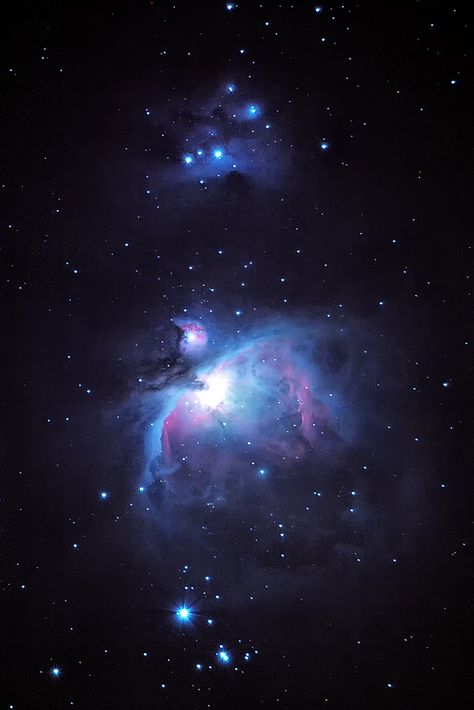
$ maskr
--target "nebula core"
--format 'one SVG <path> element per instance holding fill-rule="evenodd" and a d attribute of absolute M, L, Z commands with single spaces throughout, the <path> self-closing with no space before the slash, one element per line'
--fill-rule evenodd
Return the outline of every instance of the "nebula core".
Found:
<path fill-rule="evenodd" d="M 194 485 L 198 479 L 207 503 L 225 503 L 224 489 L 227 478 L 237 476 L 249 488 L 258 484 L 259 479 L 292 474 L 295 467 L 311 460 L 322 460 L 330 450 L 341 449 L 353 439 L 351 392 L 346 383 L 349 355 L 344 337 L 326 325 L 306 320 L 280 318 L 245 331 L 243 329 L 231 338 L 211 339 L 202 323 L 188 322 L 178 325 L 176 372 L 159 389 L 153 388 L 149 409 L 159 412 L 151 423 L 147 440 L 148 482 L 160 481 L 167 489 L 173 490 L 178 480 L 185 475 Z M 328 341 L 333 349 L 328 367 L 327 347 Z"/>

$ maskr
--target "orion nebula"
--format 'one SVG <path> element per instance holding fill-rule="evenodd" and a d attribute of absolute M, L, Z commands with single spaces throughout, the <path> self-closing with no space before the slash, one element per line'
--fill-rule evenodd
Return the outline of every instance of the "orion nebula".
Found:
<path fill-rule="evenodd" d="M 234 343 L 214 347 L 214 353 L 206 357 L 204 342 L 206 338 L 204 328 L 192 325 L 185 327 L 181 345 L 184 354 L 202 352 L 202 361 L 188 373 L 185 383 L 173 384 L 159 395 L 164 412 L 155 424 L 153 436 L 160 439 L 153 444 L 157 452 L 151 468 L 160 474 L 183 464 L 195 471 L 210 467 L 222 468 L 222 459 L 242 467 L 261 469 L 291 467 L 293 463 L 310 455 L 322 437 L 331 437 L 338 422 L 336 398 L 323 382 L 315 360 L 314 344 L 309 326 L 294 327 L 283 321 L 277 325 L 236 339 Z M 331 398 L 333 398 L 332 424 L 329 417 Z"/>
<path fill-rule="evenodd" d="M 346 560 L 345 564 L 386 555 L 386 541 L 397 522 L 391 515 L 403 502 L 403 488 L 394 489 L 388 477 L 385 484 L 391 491 L 390 510 L 374 504 L 370 493 L 371 457 L 368 453 L 376 438 L 384 436 L 383 429 L 372 416 L 376 395 L 377 365 L 366 361 L 368 342 L 376 347 L 369 329 L 362 323 L 331 324 L 321 318 L 310 319 L 297 313 L 291 318 L 274 315 L 259 321 L 256 317 L 247 324 L 238 316 L 239 326 L 233 333 L 217 327 L 218 318 L 205 322 L 179 319 L 166 329 L 166 357 L 148 368 L 126 408 L 130 412 L 141 410 L 141 426 L 136 435 L 142 438 L 144 467 L 141 485 L 151 510 L 155 512 L 150 524 L 171 549 L 185 547 L 187 563 L 200 570 L 205 548 L 207 560 L 221 560 L 228 546 L 227 534 L 222 538 L 222 525 L 240 539 L 258 527 L 258 540 L 250 536 L 246 543 L 248 559 L 226 563 L 226 573 L 240 580 L 231 590 L 233 608 L 244 606 L 247 593 L 265 569 L 273 569 L 285 578 L 289 570 L 299 570 L 299 585 L 304 589 L 317 582 L 313 571 L 333 568 L 336 561 Z M 269 564 L 264 550 L 273 548 L 277 539 L 282 547 Z M 211 568 L 214 579 L 220 579 L 220 569 L 208 562 L 201 568 L 204 575 Z M 392 544 L 392 555 L 398 554 L 399 544 Z M 354 523 L 361 532 L 354 536 Z M 335 515 L 334 498 L 339 500 Z M 288 525 L 293 532 L 289 543 Z"/>

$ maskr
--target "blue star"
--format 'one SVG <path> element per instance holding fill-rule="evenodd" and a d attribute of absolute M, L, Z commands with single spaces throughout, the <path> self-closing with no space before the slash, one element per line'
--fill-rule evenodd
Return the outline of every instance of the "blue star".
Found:
<path fill-rule="evenodd" d="M 192 163 L 193 162 L 193 158 L 192 155 L 188 154 L 186 154 L 183 159 L 185 164 L 188 165 Z"/>
<path fill-rule="evenodd" d="M 230 663 L 231 659 L 230 655 L 225 649 L 221 648 L 216 654 L 218 658 L 221 663 L 226 664 Z"/>
<path fill-rule="evenodd" d="M 229 11 L 231 11 L 235 9 L 236 5 L 235 3 L 226 3 L 226 9 Z"/>
<path fill-rule="evenodd" d="M 102 500 L 106 500 L 109 496 L 108 492 L 104 491 L 101 491 L 100 493 L 100 497 Z"/>
<path fill-rule="evenodd" d="M 324 151 L 328 150 L 329 146 L 329 143 L 325 141 L 322 141 L 320 144 L 320 148 Z"/>
<path fill-rule="evenodd" d="M 181 622 L 189 622 L 191 613 L 189 608 L 182 606 L 176 611 L 176 615 Z"/>
<path fill-rule="evenodd" d="M 61 669 L 58 667 L 53 667 L 52 669 L 51 667 L 50 673 L 52 677 L 57 678 L 61 675 Z"/>
<path fill-rule="evenodd" d="M 220 159 L 223 157 L 223 153 L 222 149 L 218 148 L 213 151 L 213 154 L 216 159 Z"/>
<path fill-rule="evenodd" d="M 235 92 L 236 88 L 234 84 L 228 84 L 226 88 L 227 92 L 229 93 L 233 93 Z"/>
<path fill-rule="evenodd" d="M 260 107 L 254 104 L 250 104 L 247 109 L 247 113 L 250 118 L 257 118 L 260 114 Z"/>

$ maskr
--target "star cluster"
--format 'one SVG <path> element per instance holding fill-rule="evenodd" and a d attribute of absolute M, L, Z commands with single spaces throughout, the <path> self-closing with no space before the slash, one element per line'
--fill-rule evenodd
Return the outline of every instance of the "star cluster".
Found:
<path fill-rule="evenodd" d="M 269 186 L 275 185 L 282 179 L 284 172 L 294 150 L 293 146 L 284 141 L 278 127 L 278 108 L 249 97 L 248 81 L 243 81 L 243 87 L 236 83 L 225 83 L 204 97 L 196 95 L 186 99 L 178 110 L 164 114 L 159 109 L 146 111 L 151 133 L 158 146 L 149 177 L 149 186 L 158 190 L 188 183 L 199 185 L 203 190 L 215 181 L 234 175 Z"/>

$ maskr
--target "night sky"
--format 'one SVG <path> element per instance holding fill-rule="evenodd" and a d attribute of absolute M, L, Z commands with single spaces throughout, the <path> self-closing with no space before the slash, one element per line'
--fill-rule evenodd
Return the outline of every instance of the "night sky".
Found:
<path fill-rule="evenodd" d="M 471 281 L 472 81 L 467 3 L 229 3 L 135 2 L 17 4 L 2 29 L 1 283 L 3 296 L 1 497 L 2 565 L 0 710 L 112 709 L 387 708 L 471 707 L 467 645 L 472 645 L 472 565 L 471 558 L 472 424 L 469 419 L 472 336 Z"/>

